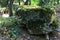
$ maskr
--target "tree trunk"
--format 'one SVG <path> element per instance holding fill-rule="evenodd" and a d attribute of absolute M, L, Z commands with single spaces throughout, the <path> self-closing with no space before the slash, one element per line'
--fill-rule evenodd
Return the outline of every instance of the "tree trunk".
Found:
<path fill-rule="evenodd" d="M 59 4 L 59 0 L 57 0 L 58 5 Z"/>
<path fill-rule="evenodd" d="M 23 4 L 26 5 L 30 5 L 31 4 L 31 0 L 25 0 L 27 1 Z"/>
<path fill-rule="evenodd" d="M 13 5 L 14 0 L 9 0 L 8 3 L 9 12 L 10 14 L 8 15 L 13 16 L 13 14 L 12 10 L 13 8 L 12 9 Z"/>
<path fill-rule="evenodd" d="M 20 2 L 19 0 L 19 4 L 20 6 Z"/>

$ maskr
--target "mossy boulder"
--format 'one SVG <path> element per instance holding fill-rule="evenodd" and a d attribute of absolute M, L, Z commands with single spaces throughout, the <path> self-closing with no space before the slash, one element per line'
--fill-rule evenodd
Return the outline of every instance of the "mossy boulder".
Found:
<path fill-rule="evenodd" d="M 54 25 L 56 24 L 52 24 L 56 22 L 54 21 L 56 17 L 56 13 L 54 9 L 55 8 L 48 8 L 37 6 L 25 6 L 21 7 L 21 8 L 19 13 L 21 17 L 21 22 L 20 23 L 24 25 L 25 25 L 25 26 L 28 30 L 30 34 L 37 34 L 35 35 L 48 33 L 54 30 L 52 29 L 58 26 L 52 26 L 51 28 L 51 24 Z"/>

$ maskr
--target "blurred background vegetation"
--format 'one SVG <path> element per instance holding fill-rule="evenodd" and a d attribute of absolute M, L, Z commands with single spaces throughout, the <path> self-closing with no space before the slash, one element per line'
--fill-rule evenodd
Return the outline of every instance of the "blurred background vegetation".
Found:
<path fill-rule="evenodd" d="M 51 7 L 56 5 L 60 5 L 60 0 L 0 0 L 0 8 L 4 8 L 2 7 L 8 8 L 10 12 L 10 16 L 14 15 L 12 14 L 16 12 L 15 11 L 19 8 L 20 8 L 20 5 L 35 5 L 44 6 Z"/>

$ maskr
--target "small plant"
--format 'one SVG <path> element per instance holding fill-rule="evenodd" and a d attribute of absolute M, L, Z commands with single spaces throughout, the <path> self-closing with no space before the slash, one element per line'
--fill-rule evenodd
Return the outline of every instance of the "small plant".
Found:
<path fill-rule="evenodd" d="M 0 25 L 1 25 L 3 30 L 0 30 L 0 32 L 2 35 L 2 40 L 10 40 L 8 39 L 12 40 L 15 40 L 18 36 L 20 32 L 19 28 L 15 26 L 17 26 L 17 21 L 16 17 L 3 18 L 1 16 L 0 21 L 1 21 Z M 18 30 L 19 30 L 19 31 L 18 32 Z"/>

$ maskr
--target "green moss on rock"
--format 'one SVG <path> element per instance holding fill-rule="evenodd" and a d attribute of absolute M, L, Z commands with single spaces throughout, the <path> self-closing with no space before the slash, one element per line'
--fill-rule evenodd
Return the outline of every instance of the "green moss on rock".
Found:
<path fill-rule="evenodd" d="M 37 7 L 35 6 L 32 7 L 30 6 L 27 7 L 23 6 L 20 11 L 20 15 L 22 20 L 21 19 L 21 24 L 27 25 L 25 26 L 27 27 L 30 34 L 43 34 L 48 33 L 52 31 L 53 31 L 53 27 L 56 27 L 49 24 L 53 24 L 54 19 L 55 21 L 56 16 L 56 12 L 55 12 L 54 8 L 46 8 L 38 6 Z M 54 23 L 55 23 L 56 22 L 54 22 Z M 51 26 L 52 26 L 52 27 L 51 28 Z"/>

